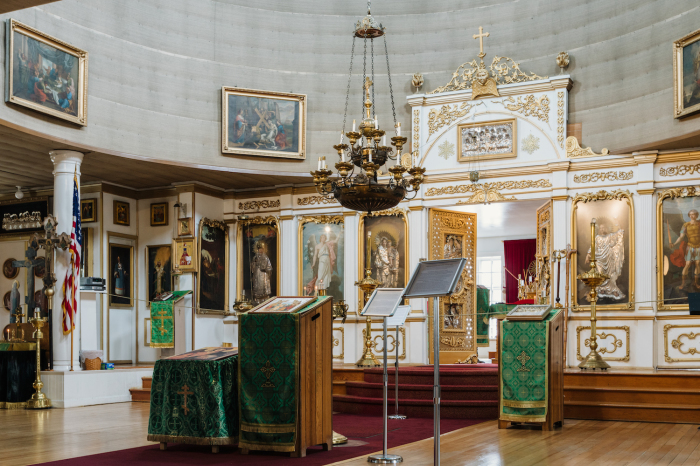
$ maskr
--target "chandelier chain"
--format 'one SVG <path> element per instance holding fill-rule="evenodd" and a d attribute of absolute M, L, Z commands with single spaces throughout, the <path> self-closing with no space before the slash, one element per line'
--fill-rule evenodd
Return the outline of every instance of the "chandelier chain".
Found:
<path fill-rule="evenodd" d="M 389 84 L 390 94 L 392 109 L 395 132 L 397 134 L 397 123 L 395 105 L 393 95 L 393 90 L 390 71 L 388 51 L 386 39 L 386 35 L 384 35 L 385 52 L 387 64 L 387 71 Z"/>
<path fill-rule="evenodd" d="M 367 37 L 365 34 L 364 39 L 364 43 L 363 66 L 363 78 L 362 83 L 364 87 L 364 85 L 366 81 L 366 75 L 367 41 Z M 363 108 L 364 110 L 364 92 L 362 92 L 361 95 L 361 110 L 360 114 L 361 118 L 364 113 Z"/>
<path fill-rule="evenodd" d="M 373 101 L 372 111 L 373 117 L 376 118 L 376 108 L 377 104 L 375 98 L 375 85 L 374 58 L 373 43 L 373 39 L 369 39 L 371 40 L 370 54 L 371 52 L 371 71 L 372 77 L 371 75 L 372 85 L 372 103 Z"/>
<path fill-rule="evenodd" d="M 353 39 L 351 52 L 351 56 L 349 70 L 349 74 L 347 88 L 346 99 L 344 113 L 343 125 L 341 134 L 344 135 L 345 133 L 347 114 L 349 99 L 351 80 L 352 75 L 353 61 L 355 45 L 355 37 L 353 34 Z M 342 141 L 342 136 L 341 139 Z"/>

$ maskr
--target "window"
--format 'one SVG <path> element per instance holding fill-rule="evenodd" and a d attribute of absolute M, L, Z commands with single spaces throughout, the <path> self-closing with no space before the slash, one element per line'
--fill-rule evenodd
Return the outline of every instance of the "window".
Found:
<path fill-rule="evenodd" d="M 477 284 L 485 287 L 489 289 L 489 294 L 490 304 L 502 302 L 502 276 L 503 272 L 501 258 L 500 256 L 491 256 L 487 257 L 477 257 Z M 490 319 L 489 332 L 489 339 L 496 339 L 496 319 Z M 483 317 L 477 316 L 477 319 Z"/>

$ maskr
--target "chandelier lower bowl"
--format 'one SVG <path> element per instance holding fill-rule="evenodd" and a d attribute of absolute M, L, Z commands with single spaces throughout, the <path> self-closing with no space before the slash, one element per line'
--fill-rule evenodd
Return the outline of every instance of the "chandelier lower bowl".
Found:
<path fill-rule="evenodd" d="M 367 185 L 360 185 L 337 187 L 333 190 L 333 194 L 336 199 L 342 206 L 351 210 L 369 212 L 375 212 L 392 208 L 399 204 L 405 198 L 406 192 L 404 187 L 378 184 L 371 184 Z"/>

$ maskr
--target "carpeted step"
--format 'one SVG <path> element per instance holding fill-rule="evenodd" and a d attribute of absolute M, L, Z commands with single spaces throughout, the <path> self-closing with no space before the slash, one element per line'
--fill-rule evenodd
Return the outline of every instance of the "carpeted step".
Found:
<path fill-rule="evenodd" d="M 440 385 L 443 386 L 453 385 L 458 386 L 493 386 L 498 384 L 498 372 L 497 368 L 480 368 L 476 365 L 467 368 L 459 367 L 455 368 L 447 366 L 449 368 L 440 367 Z M 433 385 L 434 376 L 431 367 L 408 367 L 399 369 L 399 384 L 424 385 Z M 364 381 L 371 383 L 383 383 L 383 368 L 369 368 L 364 370 Z M 388 369 L 390 385 L 394 383 L 394 368 Z"/>
<path fill-rule="evenodd" d="M 498 385 L 446 385 L 441 387 L 442 400 L 498 400 Z M 374 398 L 381 399 L 383 396 L 383 383 L 351 382 L 350 381 L 345 383 L 346 395 L 368 398 Z M 404 399 L 423 400 L 432 400 L 433 396 L 433 385 L 420 385 L 399 383 L 399 402 Z M 393 401 L 395 392 L 395 388 L 392 383 L 389 387 L 389 398 Z"/>
<path fill-rule="evenodd" d="M 496 419 L 498 415 L 498 400 L 441 400 L 441 417 L 448 419 Z M 351 414 L 375 415 L 381 417 L 383 410 L 383 402 L 381 398 L 366 398 L 347 395 L 334 395 L 333 400 L 333 411 Z M 399 413 L 410 417 L 433 418 L 433 400 L 400 399 L 399 406 Z M 390 402 L 389 413 L 393 414 L 393 406 Z"/>

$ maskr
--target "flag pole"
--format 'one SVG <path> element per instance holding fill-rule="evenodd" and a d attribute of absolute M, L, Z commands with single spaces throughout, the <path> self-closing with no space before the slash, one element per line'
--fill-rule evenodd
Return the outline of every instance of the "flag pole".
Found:
<path fill-rule="evenodd" d="M 70 336 L 71 342 L 70 361 L 70 371 L 73 371 L 73 337 L 74 329 L 72 321 L 71 322 L 71 329 Z"/>

